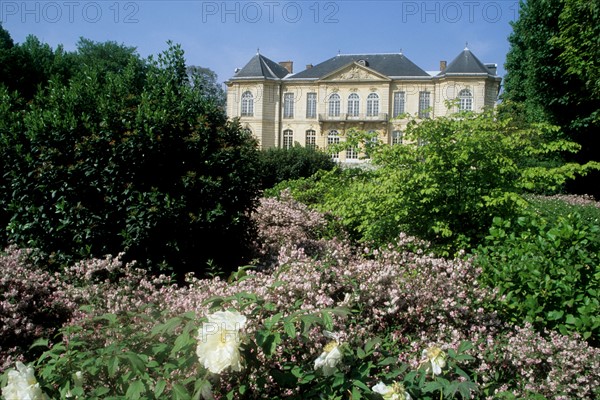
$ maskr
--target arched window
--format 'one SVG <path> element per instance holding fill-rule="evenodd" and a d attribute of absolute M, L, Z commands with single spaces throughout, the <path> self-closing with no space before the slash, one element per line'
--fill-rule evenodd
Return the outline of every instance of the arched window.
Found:
<path fill-rule="evenodd" d="M 241 116 L 253 116 L 253 96 L 251 92 L 250 91 L 246 91 L 242 94 L 241 101 Z"/>
<path fill-rule="evenodd" d="M 464 89 L 459 92 L 458 96 L 459 102 L 459 111 L 472 111 L 473 109 L 473 96 L 470 90 L 468 89 Z"/>
<path fill-rule="evenodd" d="M 340 97 L 338 94 L 334 93 L 329 97 L 328 104 L 328 116 L 333 117 L 339 117 L 340 115 Z"/>
<path fill-rule="evenodd" d="M 355 93 L 353 93 L 349 95 L 348 100 L 348 115 L 351 116 L 355 117 L 359 116 L 360 104 L 360 100 L 359 96 Z"/>
<path fill-rule="evenodd" d="M 292 147 L 293 143 L 293 131 L 289 129 L 287 129 L 283 131 L 283 148 L 285 149 L 289 149 Z"/>
<path fill-rule="evenodd" d="M 339 132 L 336 130 L 332 130 L 328 132 L 327 143 L 328 147 L 332 145 L 337 144 L 340 142 Z M 332 154 L 332 158 L 336 159 L 339 158 L 339 153 L 334 153 L 336 154 Z"/>
<path fill-rule="evenodd" d="M 379 113 L 379 96 L 375 93 L 371 93 L 367 98 L 367 116 L 377 116 Z"/>
<path fill-rule="evenodd" d="M 309 148 L 316 149 L 316 131 L 311 129 L 306 131 L 305 143 L 305 147 Z"/>

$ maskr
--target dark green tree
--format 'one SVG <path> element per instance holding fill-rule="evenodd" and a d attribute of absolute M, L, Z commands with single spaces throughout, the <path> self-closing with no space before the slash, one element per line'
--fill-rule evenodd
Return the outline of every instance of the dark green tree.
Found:
<path fill-rule="evenodd" d="M 12 112 L 10 97 L 5 91 L 0 126 L 2 153 L 6 161 L 8 182 L 3 193 L 5 207 L 12 217 L 8 225 L 8 239 L 19 245 L 38 249 L 37 256 L 58 266 L 77 259 L 125 252 L 125 258 L 154 269 L 181 272 L 202 271 L 209 259 L 222 268 L 240 262 L 251 230 L 249 214 L 254 208 L 258 193 L 256 142 L 235 123 L 229 122 L 224 113 L 200 87 L 189 84 L 182 51 L 178 46 L 171 46 L 167 52 L 145 62 L 133 54 L 114 63 L 83 63 L 68 84 L 52 81 L 43 93 L 39 93 L 27 109 L 19 113 Z M 144 73 L 140 75 L 141 64 L 146 64 Z"/>
<path fill-rule="evenodd" d="M 197 86 L 200 91 L 210 98 L 219 106 L 225 110 L 226 104 L 226 94 L 222 87 L 217 80 L 218 78 L 216 73 L 209 68 L 197 66 L 188 66 L 187 71 L 190 83 L 195 86 Z"/>
<path fill-rule="evenodd" d="M 509 112 L 514 115 L 517 110 L 527 122 L 548 122 L 559 126 L 568 137 L 581 145 L 582 150 L 574 155 L 566 155 L 569 161 L 584 162 L 591 160 L 599 160 L 598 149 L 600 142 L 597 132 L 600 125 L 598 115 L 600 108 L 600 99 L 597 89 L 599 47 L 598 42 L 598 27 L 600 23 L 598 8 L 594 3 L 575 0 L 530 0 L 520 3 L 519 19 L 513 23 L 513 32 L 509 38 L 511 48 L 507 55 L 504 99 L 507 103 Z M 600 177 L 596 172 L 585 178 L 579 178 L 569 188 L 574 191 L 600 195 L 600 190 L 597 182 Z"/>

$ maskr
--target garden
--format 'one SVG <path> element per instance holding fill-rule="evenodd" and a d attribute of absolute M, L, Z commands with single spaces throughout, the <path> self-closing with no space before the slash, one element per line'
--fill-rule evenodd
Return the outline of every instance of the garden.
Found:
<path fill-rule="evenodd" d="M 326 150 L 335 153 L 357 145 L 366 151 L 365 169 L 337 166 L 325 151 L 303 148 L 259 150 L 256 141 L 223 111 L 223 94 L 209 70 L 187 67 L 182 48 L 172 44 L 159 56 L 142 59 L 131 47 L 82 39 L 74 53 L 49 47 L 33 37 L 16 45 L 0 27 L 0 84 L 0 214 L 2 251 L 0 255 L 0 387 L 3 400 L 84 399 L 600 399 L 600 204 L 591 196 L 564 194 L 570 180 L 600 171 L 600 162 L 572 160 L 582 147 L 554 123 L 521 119 L 511 101 L 481 113 L 463 112 L 433 119 L 410 118 L 402 146 L 374 142 L 365 131 L 347 131 L 343 142 Z"/>

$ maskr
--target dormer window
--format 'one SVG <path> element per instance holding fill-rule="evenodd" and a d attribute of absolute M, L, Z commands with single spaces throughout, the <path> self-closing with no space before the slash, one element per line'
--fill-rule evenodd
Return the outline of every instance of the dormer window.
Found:
<path fill-rule="evenodd" d="M 356 63 L 362 66 L 366 66 L 364 67 L 368 66 L 368 62 L 367 61 L 363 59 L 359 59 Z"/>

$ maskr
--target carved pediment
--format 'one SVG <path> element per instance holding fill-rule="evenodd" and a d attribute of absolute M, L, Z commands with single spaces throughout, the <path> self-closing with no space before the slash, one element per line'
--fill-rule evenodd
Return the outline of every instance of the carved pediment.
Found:
<path fill-rule="evenodd" d="M 341 68 L 322 78 L 323 81 L 387 81 L 391 79 L 386 76 L 381 74 L 367 67 L 361 65 L 355 62 Z"/>

